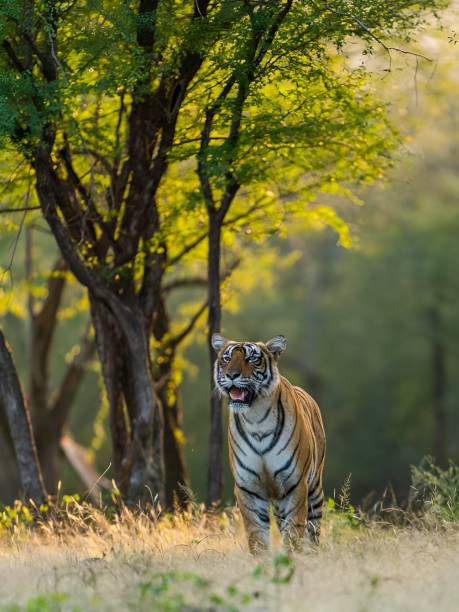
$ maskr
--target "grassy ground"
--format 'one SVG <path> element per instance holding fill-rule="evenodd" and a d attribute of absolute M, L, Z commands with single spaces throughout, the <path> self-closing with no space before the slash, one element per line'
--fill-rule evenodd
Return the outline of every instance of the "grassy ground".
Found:
<path fill-rule="evenodd" d="M 102 514 L 71 501 L 56 519 L 42 519 L 40 526 L 31 529 L 20 512 L 0 534 L 0 610 L 25 610 L 32 612 L 55 610 L 287 610 L 358 612 L 374 610 L 455 611 L 459 610 L 459 528 L 452 526 L 439 528 L 359 526 L 350 515 L 329 511 L 325 521 L 322 542 L 319 550 L 290 558 L 281 551 L 274 534 L 274 551 L 268 556 L 255 559 L 248 555 L 238 513 L 227 512 L 208 520 L 198 509 L 188 516 L 154 523 L 148 516 L 134 516 L 128 512 L 109 522 Z"/>

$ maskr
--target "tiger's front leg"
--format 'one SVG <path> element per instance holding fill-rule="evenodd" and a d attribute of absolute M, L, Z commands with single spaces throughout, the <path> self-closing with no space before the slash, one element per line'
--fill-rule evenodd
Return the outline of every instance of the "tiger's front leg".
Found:
<path fill-rule="evenodd" d="M 270 522 L 269 515 L 269 501 L 258 494 L 253 493 L 249 493 L 236 486 L 235 490 L 235 494 L 241 513 L 248 542 L 250 552 L 255 555 L 263 552 L 267 550 L 269 546 L 269 526 Z"/>
<path fill-rule="evenodd" d="M 276 520 L 284 545 L 287 549 L 292 551 L 301 552 L 305 550 L 307 535 L 307 522 L 308 516 L 307 493 L 307 488 L 306 483 L 301 483 L 291 494 L 274 502 Z"/>

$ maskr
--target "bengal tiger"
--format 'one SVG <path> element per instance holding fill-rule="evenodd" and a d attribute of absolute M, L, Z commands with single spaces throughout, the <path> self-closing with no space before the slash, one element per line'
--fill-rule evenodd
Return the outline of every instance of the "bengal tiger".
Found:
<path fill-rule="evenodd" d="M 269 548 L 270 504 L 285 545 L 288 549 L 301 550 L 309 543 L 318 544 L 323 502 L 322 476 L 325 454 L 325 436 L 320 409 L 312 397 L 302 389 L 293 385 L 279 374 L 277 362 L 286 345 L 285 337 L 280 335 L 266 342 L 229 341 L 219 334 L 213 334 L 212 344 L 217 354 L 214 369 L 215 384 L 220 393 L 229 398 L 229 415 L 228 438 L 230 464 L 235 483 L 235 495 L 242 515 L 250 552 L 257 553 Z"/>

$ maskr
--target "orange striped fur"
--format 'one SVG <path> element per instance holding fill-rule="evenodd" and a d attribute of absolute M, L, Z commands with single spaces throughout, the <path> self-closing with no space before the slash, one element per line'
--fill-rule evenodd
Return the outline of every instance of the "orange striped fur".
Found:
<path fill-rule="evenodd" d="M 228 396 L 230 409 L 228 437 L 230 464 L 235 483 L 235 494 L 242 514 L 250 550 L 255 553 L 267 548 L 269 544 L 270 505 L 286 546 L 291 549 L 302 549 L 308 542 L 318 543 L 323 501 L 322 478 L 325 453 L 325 435 L 319 407 L 311 396 L 279 375 L 277 364 L 278 358 L 285 348 L 285 339 L 280 335 L 266 343 L 229 341 L 217 334 L 213 337 L 213 345 L 218 354 L 214 372 L 216 386 L 222 394 Z"/>

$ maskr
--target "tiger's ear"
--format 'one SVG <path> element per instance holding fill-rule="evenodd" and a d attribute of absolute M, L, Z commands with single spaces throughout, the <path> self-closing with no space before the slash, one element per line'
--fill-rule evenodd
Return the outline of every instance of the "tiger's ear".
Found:
<path fill-rule="evenodd" d="M 212 336 L 212 345 L 214 349 L 217 353 L 227 344 L 228 340 L 221 335 L 215 332 Z"/>
<path fill-rule="evenodd" d="M 278 335 L 273 338 L 267 342 L 266 341 L 266 346 L 269 352 L 273 354 L 276 359 L 280 356 L 281 353 L 285 351 L 286 347 L 286 338 L 282 335 Z"/>

